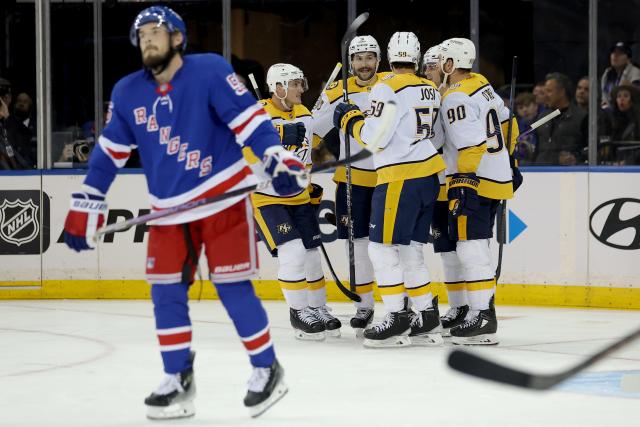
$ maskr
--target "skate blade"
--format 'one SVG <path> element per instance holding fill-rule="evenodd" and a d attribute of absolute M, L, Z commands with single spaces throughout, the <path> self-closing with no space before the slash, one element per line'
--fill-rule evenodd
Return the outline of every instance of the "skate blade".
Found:
<path fill-rule="evenodd" d="M 340 328 L 339 328 L 332 330 L 328 330 L 328 328 L 325 332 L 326 336 L 332 338 L 339 338 L 341 337 L 341 333 Z"/>
<path fill-rule="evenodd" d="M 355 333 L 356 338 L 359 339 L 363 339 L 364 337 L 364 328 L 353 328 Z"/>
<path fill-rule="evenodd" d="M 444 338 L 449 338 L 451 337 L 451 333 L 450 332 L 451 328 L 443 328 L 441 332 L 441 336 Z"/>
<path fill-rule="evenodd" d="M 391 337 L 384 340 L 373 340 L 365 338 L 363 342 L 364 347 L 369 348 L 394 348 L 407 347 L 411 345 L 411 340 L 408 335 L 399 335 L 397 336 Z"/>
<path fill-rule="evenodd" d="M 325 340 L 326 336 L 325 332 L 311 333 L 307 333 L 300 330 L 294 330 L 294 337 L 299 340 L 306 341 L 321 341 Z"/>
<path fill-rule="evenodd" d="M 471 337 L 461 337 L 451 336 L 451 342 L 456 345 L 495 345 L 499 344 L 496 334 L 484 334 L 480 335 Z"/>
<path fill-rule="evenodd" d="M 413 335 L 410 336 L 412 346 L 442 346 L 444 343 L 444 339 L 440 333 L 434 333 L 433 334 Z"/>
<path fill-rule="evenodd" d="M 257 405 L 248 408 L 251 417 L 256 418 L 260 416 L 284 397 L 288 391 L 288 386 L 282 381 L 277 384 L 272 393 L 266 400 Z"/>
<path fill-rule="evenodd" d="M 151 406 L 147 406 L 147 418 L 154 420 L 161 420 L 185 418 L 191 417 L 195 415 L 195 407 L 192 401 L 187 401 L 185 402 L 176 403 L 165 407 Z"/>

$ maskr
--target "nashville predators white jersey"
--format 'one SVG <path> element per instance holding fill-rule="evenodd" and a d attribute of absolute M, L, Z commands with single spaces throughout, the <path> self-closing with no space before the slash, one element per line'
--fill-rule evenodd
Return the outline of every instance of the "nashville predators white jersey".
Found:
<path fill-rule="evenodd" d="M 291 111 L 284 111 L 278 108 L 271 99 L 268 99 L 259 101 L 271 117 L 272 122 L 274 126 L 297 123 L 304 123 L 306 133 L 304 141 L 299 146 L 285 146 L 286 149 L 295 153 L 298 158 L 307 166 L 311 166 L 311 143 L 313 135 L 313 119 L 308 109 L 302 105 L 294 105 Z M 253 203 L 256 208 L 267 205 L 275 204 L 298 205 L 310 202 L 309 189 L 305 189 L 295 195 L 289 196 L 279 196 L 270 186 L 268 189 L 253 193 L 252 198 Z M 245 157 L 249 163 L 256 163 L 258 160 L 252 152 L 248 152 L 243 150 Z"/>
<path fill-rule="evenodd" d="M 445 169 L 445 163 L 434 147 L 431 138 L 442 138 L 443 134 L 438 116 L 440 107 L 440 93 L 431 81 L 413 74 L 395 74 L 391 73 L 381 79 L 373 88 L 370 95 L 370 108 L 365 112 L 366 118 L 353 127 L 354 139 L 363 146 L 376 135 L 383 133 L 379 128 L 382 124 L 380 118 L 385 105 L 390 102 L 395 102 L 397 106 L 396 118 L 393 124 L 393 132 L 386 132 L 387 139 L 380 142 L 377 150 L 372 157 L 377 175 L 377 185 L 397 181 L 429 176 Z"/>
<path fill-rule="evenodd" d="M 314 126 L 314 135 L 321 138 L 334 128 L 333 121 L 334 108 L 343 100 L 343 84 L 340 80 L 333 83 L 323 92 L 320 100 L 313 110 Z M 361 186 L 374 187 L 377 179 L 372 157 L 355 162 L 351 165 L 352 175 L 352 184 Z M 369 94 L 373 86 L 358 86 L 355 77 L 351 76 L 347 82 L 349 100 L 364 111 L 369 107 Z M 346 182 L 346 175 L 345 166 L 337 167 L 334 176 L 334 182 Z M 350 143 L 350 152 L 352 156 L 360 152 L 364 148 L 351 138 Z M 340 140 L 341 146 L 340 159 L 345 159 L 344 140 L 344 134 L 340 131 Z M 377 73 L 378 80 L 390 73 Z"/>
<path fill-rule="evenodd" d="M 479 179 L 478 195 L 494 199 L 509 199 L 513 197 L 512 176 L 509 155 L 505 145 L 509 115 L 509 111 L 483 75 L 471 73 L 468 77 L 450 86 L 443 96 L 441 118 L 446 136 L 444 148 L 444 156 L 447 166 L 447 178 L 456 173 L 475 173 Z M 513 150 L 518 133 L 517 123 L 514 118 L 512 127 L 511 150 Z"/>

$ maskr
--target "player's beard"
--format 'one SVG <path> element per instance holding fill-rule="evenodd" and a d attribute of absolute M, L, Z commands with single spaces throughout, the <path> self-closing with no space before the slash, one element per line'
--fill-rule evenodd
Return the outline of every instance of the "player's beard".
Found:
<path fill-rule="evenodd" d="M 167 67 L 173 58 L 178 52 L 176 48 L 170 45 L 168 51 L 163 55 L 154 54 L 150 54 L 146 56 L 143 53 L 143 65 L 148 69 L 155 75 L 162 73 Z"/>
<path fill-rule="evenodd" d="M 375 69 L 371 68 L 370 67 L 367 71 L 363 71 L 364 67 L 361 68 L 355 71 L 356 76 L 362 81 L 368 81 L 372 79 L 376 71 Z"/>

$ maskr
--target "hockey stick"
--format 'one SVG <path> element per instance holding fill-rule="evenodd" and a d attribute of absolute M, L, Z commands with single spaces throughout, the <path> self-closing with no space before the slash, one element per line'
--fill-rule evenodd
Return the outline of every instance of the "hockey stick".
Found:
<path fill-rule="evenodd" d="M 514 116 L 515 93 L 518 56 L 513 56 L 512 65 L 512 71 L 510 91 L 509 110 L 506 146 L 511 168 L 514 168 L 514 161 L 511 155 L 511 150 L 512 124 Z M 507 200 L 502 200 L 499 206 L 498 213 L 498 219 L 497 240 L 499 245 L 498 260 L 495 276 L 496 284 L 500 277 L 503 254 L 503 247 L 506 241 Z"/>
<path fill-rule="evenodd" d="M 357 293 L 353 292 L 348 289 L 342 284 L 334 270 L 329 258 L 326 250 L 323 244 L 321 242 L 320 248 L 331 273 L 332 277 L 333 277 L 337 287 L 339 288 L 341 292 L 351 300 L 357 302 L 361 302 L 361 297 Z"/>
<path fill-rule="evenodd" d="M 609 345 L 573 367 L 554 374 L 533 374 L 498 364 L 475 354 L 460 350 L 453 350 L 448 357 L 448 363 L 451 368 L 469 375 L 497 382 L 535 390 L 546 390 L 566 380 L 581 371 L 606 357 L 610 354 L 640 337 L 640 328 Z"/>
<path fill-rule="evenodd" d="M 346 193 L 348 240 L 349 274 L 349 282 L 351 291 L 355 291 L 355 287 L 356 281 L 355 277 L 354 230 L 352 216 L 352 177 L 350 164 L 345 165 L 346 177 Z M 341 41 L 341 55 L 343 64 L 348 64 L 348 45 L 355 36 L 358 29 L 368 18 L 369 14 L 366 12 L 356 17 L 355 19 L 347 29 Z M 342 73 L 343 93 L 343 101 L 348 103 L 349 99 L 348 94 L 348 74 L 345 68 Z M 345 132 L 345 158 L 349 159 L 351 156 L 349 132 Z"/>
<path fill-rule="evenodd" d="M 319 96 L 314 104 L 314 109 L 317 109 L 320 102 L 323 94 L 334 81 L 337 76 L 338 73 L 342 67 L 342 63 L 338 62 L 334 68 L 323 88 Z"/>
<path fill-rule="evenodd" d="M 258 100 L 262 100 L 262 96 L 256 80 L 252 72 L 248 76 Z"/>
<path fill-rule="evenodd" d="M 518 136 L 517 140 L 519 140 L 523 137 L 528 135 L 534 131 L 539 127 L 544 125 L 561 114 L 560 109 L 553 110 L 554 111 L 538 120 L 530 125 L 530 129 L 523 133 Z"/>
<path fill-rule="evenodd" d="M 189 202 L 169 208 L 157 211 L 121 222 L 108 225 L 97 231 L 93 238 L 96 242 L 101 235 L 114 232 L 127 230 L 133 226 L 180 213 L 238 196 L 244 195 L 255 191 L 264 189 L 271 185 L 271 180 L 266 180 L 255 184 L 202 199 L 193 200 Z M 379 127 L 383 130 L 372 139 L 372 146 L 377 147 L 383 138 L 385 138 L 390 124 L 394 121 L 397 109 L 393 103 L 388 103 L 382 111 L 381 119 L 384 123 Z M 350 158 L 335 161 L 327 162 L 312 168 L 307 174 L 323 172 L 330 170 L 348 163 L 365 159 L 372 155 L 372 152 L 368 150 L 363 150 Z"/>

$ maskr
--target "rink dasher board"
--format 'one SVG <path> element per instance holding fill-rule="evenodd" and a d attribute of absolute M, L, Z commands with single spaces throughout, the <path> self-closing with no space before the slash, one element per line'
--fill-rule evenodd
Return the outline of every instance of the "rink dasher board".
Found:
<path fill-rule="evenodd" d="M 506 245 L 501 277 L 496 302 L 506 304 L 624 308 L 640 309 L 640 246 L 640 170 L 622 173 L 616 171 L 591 173 L 585 170 L 574 172 L 549 168 L 525 172 L 525 183 L 513 200 L 509 201 L 510 242 Z M 25 173 L 13 172 L 0 175 L 0 299 L 27 298 L 147 298 L 150 292 L 144 276 L 147 232 L 143 225 L 118 234 L 99 245 L 96 250 L 78 254 L 67 248 L 60 239 L 71 192 L 80 188 L 84 175 L 82 171 L 51 171 L 41 174 L 36 171 Z M 120 220 L 143 213 L 149 209 L 145 178 L 141 173 L 127 171 L 114 181 L 107 198 L 110 218 Z M 260 272 L 255 284 L 259 294 L 267 299 L 283 299 L 276 280 L 277 260 L 268 254 L 263 244 L 259 242 Z M 335 241 L 335 228 L 320 219 L 326 248 L 340 278 L 348 278 L 348 263 L 343 242 Z M 426 261 L 432 276 L 433 291 L 446 301 L 440 259 L 429 244 L 425 249 Z M 324 202 L 319 217 L 333 207 L 335 187 L 330 174 L 318 174 L 312 180 L 324 187 Z M 329 299 L 345 300 L 333 285 L 328 284 Z M 215 298 L 215 290 L 208 284 L 203 287 L 202 298 Z M 207 278 L 206 264 L 201 262 L 202 277 Z M 493 243 L 494 261 L 497 260 L 497 245 Z M 197 281 L 192 291 L 199 293 Z"/>

